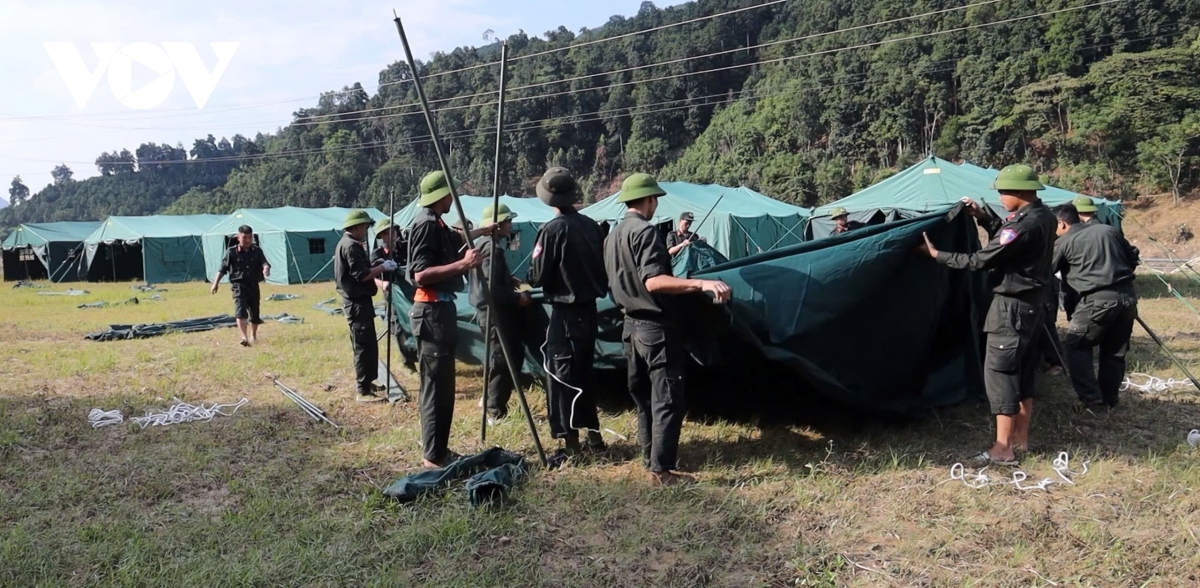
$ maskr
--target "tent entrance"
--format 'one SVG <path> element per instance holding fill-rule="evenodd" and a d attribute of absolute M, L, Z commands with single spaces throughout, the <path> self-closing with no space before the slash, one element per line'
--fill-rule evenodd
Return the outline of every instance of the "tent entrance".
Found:
<path fill-rule="evenodd" d="M 143 251 L 141 243 L 128 243 L 120 241 L 110 243 L 99 243 L 95 254 L 88 268 L 88 282 L 144 281 Z"/>
<path fill-rule="evenodd" d="M 34 280 L 45 280 L 49 278 L 46 266 L 31 247 L 26 246 L 3 251 L 3 281 Z"/>

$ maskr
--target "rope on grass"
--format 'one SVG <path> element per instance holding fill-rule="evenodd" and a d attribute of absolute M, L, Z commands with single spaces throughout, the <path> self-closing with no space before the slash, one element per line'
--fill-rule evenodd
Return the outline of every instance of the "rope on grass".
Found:
<path fill-rule="evenodd" d="M 1194 429 L 1189 432 L 1187 439 L 1190 446 L 1194 449 L 1200 447 L 1200 430 Z"/>
<path fill-rule="evenodd" d="M 216 404 L 206 407 L 202 403 L 196 406 L 180 401 L 176 398 L 177 403 L 163 412 L 149 412 L 143 417 L 132 417 L 128 420 L 137 424 L 143 429 L 149 426 L 164 426 L 189 422 L 212 420 L 216 416 L 232 416 L 239 408 L 248 403 L 248 399 L 244 398 L 239 402 L 232 404 Z M 228 412 L 224 412 L 225 409 L 233 409 Z"/>
<path fill-rule="evenodd" d="M 96 407 L 90 411 L 88 415 L 89 422 L 93 428 L 97 428 L 109 425 L 118 424 L 124 421 L 123 415 L 121 414 L 120 410 L 104 411 Z"/>
<path fill-rule="evenodd" d="M 1143 393 L 1159 393 L 1179 389 L 1190 388 L 1194 389 L 1195 387 L 1193 383 L 1187 379 L 1183 379 L 1169 378 L 1165 379 L 1150 375 L 1141 373 L 1130 373 L 1125 378 L 1120 388 L 1121 391 L 1131 390 L 1136 390 Z M 1133 377 L 1144 378 L 1145 382 L 1134 382 Z"/>
<path fill-rule="evenodd" d="M 1049 478 L 1045 478 L 1035 483 L 1027 485 L 1025 483 L 1029 478 L 1028 474 L 1020 469 L 1012 472 L 1011 477 L 993 477 L 986 474 L 988 467 L 983 468 L 976 472 L 968 472 L 962 463 L 956 463 L 951 467 L 950 474 L 951 480 L 961 481 L 966 486 L 973 489 L 978 489 L 993 486 L 1001 486 L 1010 485 L 1021 491 L 1043 490 L 1047 491 L 1052 484 L 1061 483 Z M 1065 451 L 1060 453 L 1052 462 L 1052 467 L 1058 476 L 1071 485 L 1075 484 L 1071 478 L 1083 475 L 1088 472 L 1088 462 L 1082 463 L 1082 472 L 1074 472 L 1069 469 L 1069 454 Z"/>

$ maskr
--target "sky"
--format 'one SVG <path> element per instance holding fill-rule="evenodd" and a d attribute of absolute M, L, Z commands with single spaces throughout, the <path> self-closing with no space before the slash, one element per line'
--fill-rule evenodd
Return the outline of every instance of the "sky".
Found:
<path fill-rule="evenodd" d="M 0 195 L 6 196 L 11 177 L 19 175 L 34 194 L 51 182 L 50 170 L 60 162 L 69 165 L 77 180 L 99 174 L 93 162 L 104 151 L 134 150 L 144 142 L 191 145 L 196 138 L 270 133 L 287 124 L 297 109 L 315 106 L 319 94 L 361 82 L 372 94 L 382 68 L 405 58 L 392 19 L 393 8 L 403 20 L 416 58 L 427 59 L 434 52 L 484 44 L 483 35 L 489 29 L 502 38 L 522 30 L 537 37 L 562 25 L 574 31 L 602 26 L 613 15 L 633 16 L 642 0 L 361 0 L 353 2 L 298 0 L 214 0 L 179 2 L 65 2 L 54 0 L 0 0 L 0 66 L 5 84 L 0 94 Z M 193 95 L 218 66 L 219 54 L 211 43 L 238 43 L 201 109 Z M 50 52 L 73 46 L 82 76 L 63 76 L 59 67 L 70 58 L 52 59 Z M 114 43 L 107 54 L 115 55 L 103 71 L 92 43 Z M 91 94 L 74 95 L 65 79 L 78 79 L 86 89 L 88 74 L 95 80 Z M 201 64 L 185 65 L 183 44 L 191 44 Z M 682 3 L 678 0 L 655 1 L 659 9 Z"/>

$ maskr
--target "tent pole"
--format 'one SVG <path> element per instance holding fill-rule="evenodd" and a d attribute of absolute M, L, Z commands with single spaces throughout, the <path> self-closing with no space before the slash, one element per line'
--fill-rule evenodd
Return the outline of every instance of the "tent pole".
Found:
<path fill-rule="evenodd" d="M 445 175 L 450 194 L 459 217 L 466 246 L 471 246 L 470 231 L 468 227 L 468 220 L 458 196 L 456 187 L 445 156 L 442 149 L 441 142 L 431 110 L 423 90 L 416 65 L 401 19 L 397 15 L 394 20 L 405 54 L 413 84 L 421 103 L 425 119 L 430 132 L 432 143 L 441 168 Z M 496 323 L 497 337 L 516 391 L 525 413 L 535 447 L 543 466 L 548 466 L 548 461 L 539 439 L 536 426 L 519 378 L 519 370 L 507 345 L 501 325 Z M 483 292 L 489 308 L 493 308 L 490 285 L 485 282 Z M 481 268 L 476 268 L 477 279 L 486 280 Z"/>
<path fill-rule="evenodd" d="M 391 332 L 393 316 L 392 289 L 393 290 L 392 280 L 394 272 L 389 272 L 389 278 L 386 282 L 387 288 L 385 295 L 385 331 L 387 339 L 386 344 L 386 353 L 385 368 L 386 372 L 384 384 L 386 389 L 385 395 L 390 399 L 392 378 L 391 361 L 392 357 L 391 344 L 394 333 Z M 394 261 L 394 241 L 390 235 L 395 233 L 395 226 L 390 226 L 389 231 L 389 239 L 386 244 L 389 258 Z M 394 188 L 389 191 L 389 223 L 393 222 L 394 212 Z"/>
<path fill-rule="evenodd" d="M 497 130 L 494 164 L 493 187 L 493 207 L 492 224 L 496 223 L 500 198 L 500 171 L 505 99 L 506 79 L 505 79 L 508 48 L 506 41 L 502 41 L 501 48 L 500 71 L 498 95 Z M 484 373 L 482 399 L 481 434 L 481 440 L 486 442 L 487 426 L 487 411 L 488 391 L 490 376 L 490 360 L 492 352 L 491 317 L 500 310 L 492 306 L 485 315 L 483 323 L 483 333 L 485 341 Z M 489 267 L 488 283 L 486 287 L 490 288 L 495 283 L 496 275 L 496 265 L 493 260 Z M 504 252 L 497 252 L 496 239 L 492 237 L 492 255 L 498 255 Z"/>
<path fill-rule="evenodd" d="M 1140 316 L 1136 316 L 1137 321 L 1152 339 L 1163 351 L 1169 358 L 1188 378 L 1197 389 L 1200 390 L 1200 383 L 1169 348 L 1165 344 Z"/>

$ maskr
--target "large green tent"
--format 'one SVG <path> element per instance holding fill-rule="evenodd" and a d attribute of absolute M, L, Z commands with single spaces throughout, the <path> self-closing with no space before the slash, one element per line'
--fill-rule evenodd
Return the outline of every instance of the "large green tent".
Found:
<path fill-rule="evenodd" d="M 701 185 L 682 182 L 659 182 L 668 194 L 660 199 L 653 223 L 663 227 L 664 233 L 674 229 L 675 223 L 682 213 L 691 212 L 695 215 L 694 230 L 727 258 L 736 259 L 796 244 L 802 241 L 804 225 L 810 212 L 806 209 L 782 202 L 745 187 L 732 188 L 716 185 Z M 625 215 L 626 205 L 617 202 L 619 192 L 580 211 L 596 220 L 614 225 Z M 711 209 L 710 219 L 703 220 Z"/>
<path fill-rule="evenodd" d="M 850 220 L 868 224 L 875 224 L 913 217 L 932 212 L 947 210 L 965 196 L 984 202 L 1002 218 L 1008 214 L 1001 205 L 998 193 L 991 186 L 998 171 L 977 166 L 968 163 L 958 164 L 934 157 L 930 157 L 878 183 L 844 198 L 816 209 L 808 225 L 807 234 L 811 239 L 829 236 L 834 224 L 829 215 L 833 208 L 845 208 L 850 214 Z M 1050 185 L 1038 194 L 1043 201 L 1052 206 L 1067 203 L 1083 195 Z M 1098 218 L 1103 222 L 1120 227 L 1121 203 L 1093 198 L 1099 209 Z"/>
<path fill-rule="evenodd" d="M 210 280 L 216 276 L 226 249 L 234 243 L 234 236 L 241 225 L 249 225 L 254 231 L 256 240 L 272 267 L 268 282 L 279 284 L 293 284 L 333 280 L 333 255 L 335 247 L 343 232 L 343 222 L 351 209 L 335 207 L 310 209 L 287 206 L 267 209 L 238 209 L 205 232 L 202 239 L 205 264 L 205 274 Z M 365 209 L 372 218 L 381 220 L 387 216 L 373 208 Z"/>
<path fill-rule="evenodd" d="M 222 215 L 193 215 L 110 216 L 85 241 L 87 264 L 87 280 L 92 281 L 113 281 L 144 280 L 149 283 L 181 282 L 204 279 L 204 257 L 201 245 L 201 235 L 222 219 Z"/>
<path fill-rule="evenodd" d="M 852 407 L 858 411 L 912 414 L 983 395 L 981 357 L 977 325 L 988 296 L 982 274 L 950 270 L 913 252 L 925 232 L 945 250 L 972 251 L 980 247 L 972 219 L 958 207 L 945 214 L 935 214 L 867 228 L 833 238 L 808 242 L 694 271 L 674 267 L 677 274 L 726 281 L 734 295 L 728 307 L 714 307 L 703 294 L 675 298 L 689 358 L 688 407 L 714 413 L 740 417 L 749 410 L 772 417 L 791 418 L 810 410 L 828 410 L 835 406 Z M 623 391 L 625 366 L 620 312 L 607 297 L 598 303 L 597 377 Z M 473 310 L 462 295 L 457 299 L 459 331 L 457 359 L 478 365 L 484 348 Z M 545 310 L 535 307 L 524 343 L 525 369 L 541 376 Z M 393 290 L 393 300 L 402 316 L 411 305 L 411 288 L 403 284 Z M 407 320 L 400 323 L 410 348 L 412 341 Z"/>
<path fill-rule="evenodd" d="M 99 227 L 100 221 L 79 222 L 27 223 L 17 227 L 2 243 L 4 281 L 49 279 L 54 282 L 71 282 L 79 280 L 81 263 L 84 257 L 83 241 Z"/>
<path fill-rule="evenodd" d="M 510 270 L 517 276 L 524 279 L 528 269 L 531 256 L 535 245 L 536 235 L 541 225 L 553 219 L 557 211 L 536 198 L 522 198 L 503 195 L 499 200 L 517 214 L 517 218 L 513 221 L 513 237 L 507 242 L 506 257 Z M 480 226 L 484 209 L 493 203 L 493 197 L 467 196 L 459 196 L 464 212 L 475 226 Z M 419 211 L 418 201 L 414 200 L 396 214 L 395 221 L 398 226 L 407 229 Z M 444 217 L 444 221 L 449 224 L 458 223 L 458 214 L 454 207 Z"/>

